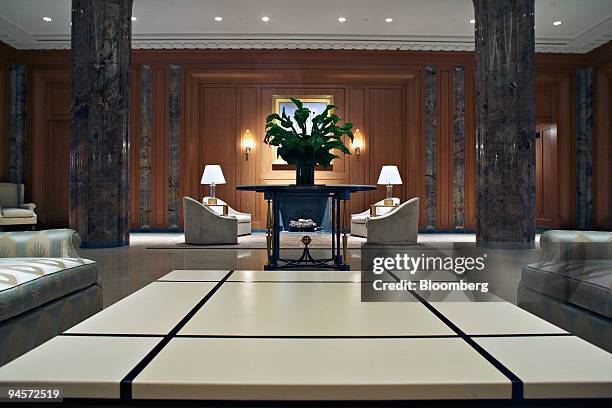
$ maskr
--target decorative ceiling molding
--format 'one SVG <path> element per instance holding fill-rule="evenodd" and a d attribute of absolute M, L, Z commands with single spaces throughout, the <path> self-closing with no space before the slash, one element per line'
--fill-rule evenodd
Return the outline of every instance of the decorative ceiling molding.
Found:
<path fill-rule="evenodd" d="M 429 51 L 474 51 L 474 36 L 382 36 L 360 35 L 325 35 L 267 34 L 166 34 L 150 33 L 146 34 L 133 34 L 132 47 L 136 49 L 332 49 L 355 50 L 378 50 L 397 51 L 406 50 Z M 587 53 L 612 39 L 612 18 L 607 18 L 594 26 L 582 32 L 575 38 L 536 38 L 536 51 L 543 53 Z M 32 35 L 0 16 L 0 40 L 18 49 L 38 49 L 43 50 L 70 49 L 70 35 Z"/>
<path fill-rule="evenodd" d="M 353 41 L 349 40 L 307 39 L 274 39 L 256 40 L 227 38 L 203 39 L 154 39 L 149 38 L 145 39 L 133 39 L 132 44 L 133 49 L 332 49 L 355 50 L 410 50 L 433 51 L 474 51 L 474 42 L 434 41 L 400 41 L 378 40 L 361 40 Z M 612 34 L 604 38 L 591 42 L 584 46 L 571 47 L 563 44 L 547 43 L 536 44 L 536 51 L 543 53 L 585 53 L 596 48 L 612 39 Z M 10 37 L 0 35 L 0 40 L 18 49 L 32 49 L 47 50 L 70 49 L 70 39 L 45 39 L 25 44 L 13 41 Z"/>

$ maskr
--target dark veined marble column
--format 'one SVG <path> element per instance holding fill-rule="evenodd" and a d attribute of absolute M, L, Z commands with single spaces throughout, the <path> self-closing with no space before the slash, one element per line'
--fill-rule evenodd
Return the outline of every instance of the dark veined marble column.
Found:
<path fill-rule="evenodd" d="M 170 89 L 168 117 L 169 124 L 168 165 L 168 218 L 169 230 L 177 232 L 180 228 L 179 224 L 180 188 L 180 112 L 181 78 L 181 65 L 170 65 Z"/>
<path fill-rule="evenodd" d="M 25 183 L 26 163 L 26 126 L 27 86 L 27 70 L 25 65 L 12 65 L 10 68 L 10 106 L 8 143 L 9 153 L 9 181 L 12 183 Z"/>
<path fill-rule="evenodd" d="M 131 22 L 132 0 L 72 0 L 71 66 L 71 134 L 70 205 L 70 225 L 80 233 L 83 247 L 111 247 L 129 245 L 128 159 L 129 99 L 129 77 L 131 46 Z"/>
<path fill-rule="evenodd" d="M 436 172 L 437 152 L 436 140 L 437 116 L 437 74 L 435 66 L 427 66 L 425 69 L 425 168 L 425 215 L 426 229 L 436 229 L 436 211 L 437 193 L 436 182 L 437 176 Z"/>
<path fill-rule="evenodd" d="M 477 240 L 483 246 L 510 245 L 520 247 L 533 247 L 535 238 L 535 71 L 534 0 L 473 0 L 476 20 L 476 107 L 477 129 Z"/>
<path fill-rule="evenodd" d="M 576 74 L 576 186 L 576 224 L 579 229 L 591 229 L 593 225 L 592 221 L 593 215 L 593 205 L 592 201 L 593 195 L 593 71 L 592 67 L 579 69 Z"/>

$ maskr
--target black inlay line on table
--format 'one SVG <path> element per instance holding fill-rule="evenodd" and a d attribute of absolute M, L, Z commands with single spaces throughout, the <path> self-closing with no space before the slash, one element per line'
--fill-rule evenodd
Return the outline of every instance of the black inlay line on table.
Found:
<path fill-rule="evenodd" d="M 209 291 L 206 294 L 173 328 L 168 334 L 164 336 L 161 340 L 122 380 L 120 384 L 120 398 L 123 400 L 132 400 L 132 382 L 144 369 L 179 332 L 204 305 L 220 288 L 224 284 L 234 271 L 231 270 Z"/>
<path fill-rule="evenodd" d="M 315 283 L 320 284 L 329 283 L 336 284 L 345 283 L 354 284 L 369 283 L 373 283 L 374 281 L 316 281 L 285 281 L 263 280 L 250 281 L 244 280 L 228 280 L 227 283 L 291 283 L 289 284 L 296 283 L 300 284 L 309 283 Z M 220 281 L 208 280 L 159 280 L 155 282 L 193 283 L 218 282 Z"/>
<path fill-rule="evenodd" d="M 455 334 L 456 335 L 209 335 L 187 334 L 179 334 L 173 337 L 176 338 L 190 338 L 213 339 L 414 339 L 453 338 L 460 338 L 460 336 Z"/>
<path fill-rule="evenodd" d="M 422 296 L 415 291 L 407 290 L 416 298 L 428 309 L 452 330 L 456 333 L 483 357 L 510 380 L 512 385 L 512 399 L 517 400 L 523 400 L 523 383 L 521 379 L 469 336 L 465 333 L 456 325 L 445 316 L 422 297 Z M 399 282 L 401 281 L 396 275 L 388 271 L 386 272 Z"/>
<path fill-rule="evenodd" d="M 503 338 L 524 337 L 564 337 L 575 336 L 570 333 L 518 333 L 516 334 L 485 334 L 469 335 L 470 337 L 475 338 Z"/>
<path fill-rule="evenodd" d="M 162 338 L 166 335 L 160 334 L 154 334 L 132 333 L 93 333 L 90 332 L 86 333 L 63 333 L 59 336 L 70 337 L 111 337 L 132 338 Z"/>

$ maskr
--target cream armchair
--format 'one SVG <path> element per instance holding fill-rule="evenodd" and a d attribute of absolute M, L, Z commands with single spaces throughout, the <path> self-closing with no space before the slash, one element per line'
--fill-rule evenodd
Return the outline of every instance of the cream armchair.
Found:
<path fill-rule="evenodd" d="M 196 200 L 189 197 L 183 197 L 183 203 L 185 242 L 188 244 L 237 244 L 238 222 L 236 218 L 221 215 Z"/>
<path fill-rule="evenodd" d="M 228 206 L 228 216 L 232 217 L 237 219 L 238 225 L 238 236 L 248 235 L 251 234 L 251 214 L 245 213 L 240 212 Z M 223 207 L 219 206 L 211 206 L 209 208 L 221 215 L 223 211 Z M 216 198 L 218 204 L 223 204 L 228 205 L 222 199 Z M 204 197 L 202 202 L 206 203 L 210 197 Z"/>
<path fill-rule="evenodd" d="M 363 237 L 368 237 L 368 234 L 366 225 L 368 220 L 371 216 L 370 213 L 370 209 L 369 209 L 361 213 L 351 215 L 351 235 Z M 376 215 L 383 215 L 390 212 L 395 209 L 391 207 L 382 207 L 380 208 L 376 208 Z M 394 205 L 399 205 L 401 199 L 393 197 L 392 199 Z M 384 205 L 384 199 L 375 203 L 375 205 Z"/>
<path fill-rule="evenodd" d="M 419 208 L 419 198 L 413 198 L 393 209 L 385 215 L 369 218 L 366 223 L 368 243 L 381 244 L 413 244 L 417 242 L 418 236 Z"/>
<path fill-rule="evenodd" d="M 0 227 L 11 225 L 31 225 L 33 228 L 37 223 L 37 216 L 35 212 L 36 205 L 32 203 L 24 203 L 24 184 L 0 183 Z"/>

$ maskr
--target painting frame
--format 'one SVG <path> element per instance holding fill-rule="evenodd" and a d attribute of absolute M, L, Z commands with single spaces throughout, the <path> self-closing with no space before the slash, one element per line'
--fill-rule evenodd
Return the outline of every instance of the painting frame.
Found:
<path fill-rule="evenodd" d="M 314 114 L 313 117 L 320 113 L 322 113 L 327 105 L 333 105 L 333 95 L 293 95 L 289 96 L 285 95 L 273 95 L 273 100 L 272 107 L 274 113 L 281 115 L 283 105 L 288 105 L 295 106 L 291 100 L 291 98 L 298 99 L 304 103 L 305 107 L 311 108 L 313 104 L 320 104 L 319 109 L 313 110 Z M 272 157 L 272 170 L 286 170 L 291 169 L 292 166 L 276 155 L 276 146 L 270 146 Z M 332 114 L 334 109 L 332 109 L 328 112 L 328 116 Z M 292 111 L 287 115 L 292 116 Z"/>

